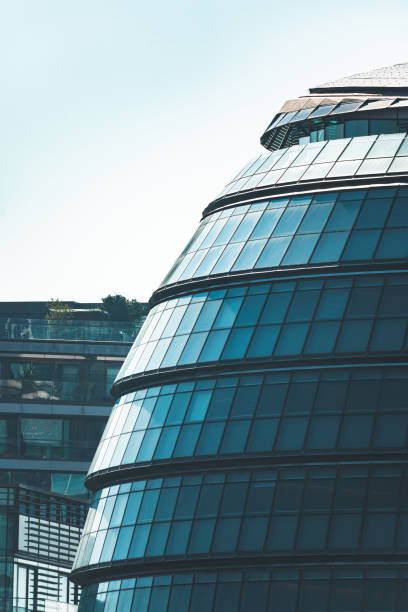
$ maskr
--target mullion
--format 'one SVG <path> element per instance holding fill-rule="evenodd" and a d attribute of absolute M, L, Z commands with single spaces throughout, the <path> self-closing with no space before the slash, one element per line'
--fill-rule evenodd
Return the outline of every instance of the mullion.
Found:
<path fill-rule="evenodd" d="M 381 243 L 384 236 L 385 232 L 390 229 L 398 229 L 407 226 L 397 226 L 394 228 L 388 227 L 388 222 L 391 216 L 393 209 L 399 198 L 399 189 L 397 189 L 387 215 L 381 228 L 380 229 L 380 235 L 375 249 L 373 254 L 372 261 L 378 260 L 376 256 Z"/>
<path fill-rule="evenodd" d="M 372 316 L 372 324 L 370 332 L 368 338 L 366 354 L 367 353 L 373 352 L 371 347 L 377 322 L 381 321 L 386 320 L 386 317 L 381 318 L 379 313 L 382 301 L 382 300 L 387 290 L 387 286 L 383 277 L 376 308 L 375 312 Z M 395 319 L 399 319 L 399 317 L 395 317 Z"/>

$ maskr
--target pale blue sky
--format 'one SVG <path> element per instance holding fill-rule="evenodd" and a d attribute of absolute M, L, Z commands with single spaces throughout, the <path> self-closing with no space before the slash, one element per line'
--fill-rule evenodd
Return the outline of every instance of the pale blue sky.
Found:
<path fill-rule="evenodd" d="M 135 0 L 0 0 L 0 242 L 2 269 L 0 300 L 47 300 L 52 297 L 82 301 L 97 300 L 109 293 L 119 293 L 142 300 L 149 298 L 197 225 L 201 211 L 248 159 L 261 149 L 258 143 L 262 131 L 285 99 L 306 93 L 309 86 L 376 67 L 408 61 L 407 38 L 408 0 L 344 0 L 340 2 L 253 0 L 158 0 L 149 3 Z"/>

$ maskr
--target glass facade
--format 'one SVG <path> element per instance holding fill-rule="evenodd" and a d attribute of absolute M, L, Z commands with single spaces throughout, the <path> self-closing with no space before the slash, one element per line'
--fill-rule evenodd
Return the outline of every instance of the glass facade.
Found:
<path fill-rule="evenodd" d="M 83 587 L 79 612 L 136 612 L 408 612 L 408 468 L 405 457 L 408 440 L 408 245 L 408 146 L 401 114 L 366 118 L 363 113 L 373 101 L 349 100 L 280 114 L 268 131 L 301 124 L 312 142 L 283 147 L 248 164 L 217 200 L 208 205 L 198 229 L 152 298 L 149 314 L 112 387 L 116 401 L 88 473 L 87 485 L 92 491 L 92 502 L 74 564 L 73 578 Z M 318 137 L 311 125 L 327 116 L 330 121 Z M 334 132 L 338 119 L 346 133 Z M 367 132 L 357 132 L 366 120 Z"/>
<path fill-rule="evenodd" d="M 84 485 L 85 476 L 109 415 L 112 401 L 110 390 L 129 348 L 132 329 L 141 327 L 141 318 L 134 322 L 112 321 L 98 318 L 102 312 L 97 304 L 72 304 L 77 307 L 70 310 L 70 316 L 85 318 L 59 319 L 47 318 L 50 305 L 44 302 L 0 302 L 0 483 L 5 485 L 18 484 L 37 487 L 55 493 L 89 498 L 89 494 Z"/>
<path fill-rule="evenodd" d="M 3 612 L 41 612 L 47 609 L 46 602 L 58 602 L 62 604 L 78 604 L 80 589 L 69 580 L 69 569 L 74 557 L 87 511 L 87 505 L 71 498 L 53 495 L 19 486 L 2 487 L 0 489 L 0 564 L 2 575 L 0 586 L 0 607 Z"/>
<path fill-rule="evenodd" d="M 308 144 L 301 144 L 262 155 L 243 169 L 225 188 L 219 197 L 239 192 L 292 183 L 323 182 L 350 176 L 359 177 L 380 174 L 387 176 L 408 172 L 408 138 L 402 133 L 392 134 L 361 136 L 330 141 L 315 142 Z"/>

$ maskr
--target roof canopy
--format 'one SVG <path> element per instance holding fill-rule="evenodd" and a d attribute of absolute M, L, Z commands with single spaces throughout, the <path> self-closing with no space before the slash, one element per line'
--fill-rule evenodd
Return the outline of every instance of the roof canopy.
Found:
<path fill-rule="evenodd" d="M 408 89 L 408 63 L 403 63 L 376 69 L 366 72 L 357 74 L 334 81 L 319 85 L 309 90 L 312 93 L 318 93 L 326 91 L 351 91 L 355 92 L 371 90 L 371 91 Z"/>

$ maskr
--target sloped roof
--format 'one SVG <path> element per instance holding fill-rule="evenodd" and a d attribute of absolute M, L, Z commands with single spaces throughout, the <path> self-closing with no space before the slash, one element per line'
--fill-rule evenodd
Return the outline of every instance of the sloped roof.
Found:
<path fill-rule="evenodd" d="M 320 90 L 340 90 L 345 89 L 357 91 L 361 91 L 361 89 L 381 89 L 388 88 L 393 89 L 404 88 L 408 88 L 408 63 L 402 63 L 376 69 L 366 72 L 356 74 L 348 77 L 344 77 L 338 80 L 318 85 L 309 91 L 314 92 Z"/>

